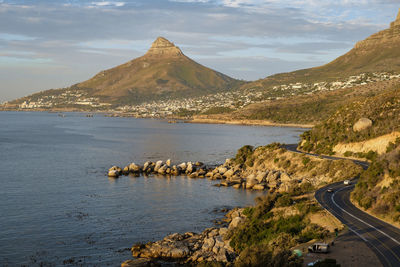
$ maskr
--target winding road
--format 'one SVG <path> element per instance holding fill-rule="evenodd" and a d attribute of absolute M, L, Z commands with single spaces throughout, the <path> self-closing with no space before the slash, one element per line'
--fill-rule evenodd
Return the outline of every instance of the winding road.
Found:
<path fill-rule="evenodd" d="M 374 252 L 377 255 L 383 266 L 400 267 L 400 229 L 399 229 L 376 218 L 362 211 L 354 206 L 350 201 L 350 192 L 354 189 L 354 185 L 344 185 L 343 182 L 339 182 L 320 189 L 315 193 L 315 197 L 320 204 L 349 228 L 349 230 L 355 234 L 365 242 Z M 328 192 L 328 189 L 332 189 L 333 192 Z M 354 179 L 353 183 L 357 182 Z"/>
<path fill-rule="evenodd" d="M 346 185 L 342 182 L 331 184 L 316 191 L 315 197 L 320 204 L 349 228 L 349 230 L 360 238 L 372 249 L 379 259 L 383 266 L 400 267 L 400 229 L 382 221 L 362 211 L 353 205 L 350 200 L 350 194 L 353 190 L 357 179 L 351 180 L 351 185 Z M 304 153 L 296 149 L 296 145 L 286 145 L 287 149 L 295 152 Z M 361 161 L 354 161 L 365 169 L 368 168 L 368 163 Z M 340 158 L 324 156 L 322 157 L 333 159 L 340 159 Z M 310 154 L 309 155 L 319 156 L 320 155 Z"/>

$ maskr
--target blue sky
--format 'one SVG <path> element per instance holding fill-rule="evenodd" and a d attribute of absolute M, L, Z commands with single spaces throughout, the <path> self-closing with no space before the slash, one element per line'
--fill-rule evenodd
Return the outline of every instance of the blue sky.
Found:
<path fill-rule="evenodd" d="M 115 1 L 41 0 L 0 0 L 0 102 L 43 90 L 68 86 L 87 79 L 100 71 L 123 63 L 145 53 L 157 36 L 165 37 L 180 47 L 186 55 L 202 64 L 234 77 L 246 80 L 255 80 L 272 74 L 320 65 L 328 62 L 350 50 L 356 42 L 365 38 L 371 34 L 387 27 L 395 18 L 400 7 L 399 0 L 217 0 L 119 0 Z"/>

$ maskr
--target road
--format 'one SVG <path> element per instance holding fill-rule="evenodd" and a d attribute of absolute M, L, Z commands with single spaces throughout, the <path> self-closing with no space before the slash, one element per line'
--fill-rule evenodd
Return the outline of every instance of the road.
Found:
<path fill-rule="evenodd" d="M 355 207 L 350 201 L 350 192 L 354 189 L 354 185 L 344 185 L 343 182 L 339 182 L 320 189 L 315 194 L 316 199 L 321 205 L 335 216 L 355 234 L 365 242 L 374 252 L 377 255 L 383 266 L 400 267 L 400 229 L 399 229 L 376 218 L 371 216 Z M 333 193 L 327 192 L 328 188 L 332 189 Z M 351 182 L 355 183 L 357 181 L 354 180 Z"/>
<path fill-rule="evenodd" d="M 351 185 L 345 185 L 341 182 L 332 184 L 320 189 L 315 193 L 315 197 L 320 204 L 349 228 L 349 230 L 360 238 L 372 249 L 379 259 L 383 266 L 400 267 L 400 229 L 382 221 L 362 211 L 353 205 L 350 200 L 350 194 L 353 190 L 357 179 L 351 180 Z M 305 153 L 297 150 L 297 145 L 286 145 L 285 148 L 294 152 Z M 353 160 L 357 164 L 361 165 L 365 170 L 370 165 L 366 162 Z M 325 158 L 336 160 L 341 158 L 327 156 L 321 156 Z M 304 154 L 321 157 L 319 155 L 309 153 Z M 329 188 L 333 192 L 328 192 Z"/>

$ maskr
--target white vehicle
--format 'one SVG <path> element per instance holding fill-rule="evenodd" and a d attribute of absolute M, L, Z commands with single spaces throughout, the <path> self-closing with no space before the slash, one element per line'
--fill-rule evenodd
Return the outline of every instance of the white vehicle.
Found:
<path fill-rule="evenodd" d="M 350 185 L 351 183 L 351 181 L 350 180 L 346 180 L 342 183 L 344 183 L 344 185 Z"/>
<path fill-rule="evenodd" d="M 328 253 L 330 248 L 329 244 L 325 243 L 314 243 L 314 244 L 308 247 L 308 251 L 314 253 Z"/>

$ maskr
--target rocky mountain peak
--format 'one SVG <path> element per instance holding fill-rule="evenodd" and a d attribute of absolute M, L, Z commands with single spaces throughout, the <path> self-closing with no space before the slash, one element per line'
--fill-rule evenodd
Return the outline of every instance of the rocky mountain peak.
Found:
<path fill-rule="evenodd" d="M 397 17 L 395 21 L 391 23 L 391 27 L 400 26 L 400 8 L 397 16 Z"/>
<path fill-rule="evenodd" d="M 183 55 L 182 51 L 170 41 L 163 37 L 158 37 L 153 43 L 151 47 L 146 54 L 148 56 L 156 56 L 160 57 L 167 56 L 174 57 L 178 56 Z"/>

